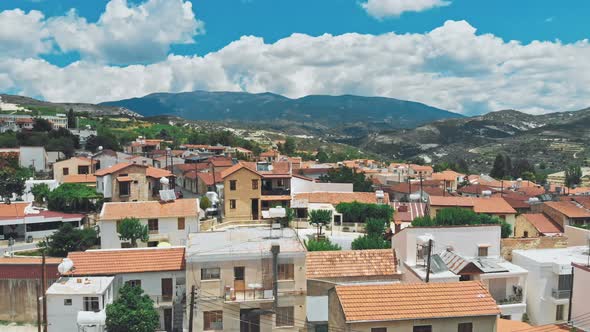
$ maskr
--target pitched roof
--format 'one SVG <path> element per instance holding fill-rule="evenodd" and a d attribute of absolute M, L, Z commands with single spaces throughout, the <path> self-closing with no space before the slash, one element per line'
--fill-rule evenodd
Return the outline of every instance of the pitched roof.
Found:
<path fill-rule="evenodd" d="M 33 264 L 38 265 L 42 264 L 42 257 L 22 256 L 17 256 L 15 257 L 0 257 L 0 265 L 12 265 L 10 264 L 19 265 L 26 265 Z M 46 257 L 46 264 L 59 264 L 62 262 L 62 258 Z"/>
<path fill-rule="evenodd" d="M 90 250 L 83 252 L 70 252 L 67 257 L 74 262 L 74 268 L 71 274 L 83 276 L 86 275 L 113 275 L 123 273 L 157 272 L 164 271 L 175 271 L 184 270 L 185 267 L 184 262 L 185 251 L 184 247 L 171 247 L 167 248 L 154 248 L 102 250 Z"/>
<path fill-rule="evenodd" d="M 481 194 L 483 190 L 484 191 L 488 191 L 495 192 L 496 190 L 491 187 L 483 185 L 477 184 L 472 184 L 465 186 L 458 189 L 457 191 L 461 193 L 476 194 Z"/>
<path fill-rule="evenodd" d="M 477 316 L 494 316 L 500 314 L 497 304 L 483 284 L 478 281 L 464 281 L 462 282 L 428 283 L 411 283 L 368 285 L 337 285 L 335 289 L 347 322 L 364 321 L 385 321 Z"/>
<path fill-rule="evenodd" d="M 174 176 L 171 172 L 165 169 L 158 168 L 152 167 L 151 166 L 147 168 L 146 172 L 146 176 L 154 178 L 158 178 Z"/>
<path fill-rule="evenodd" d="M 511 214 L 516 212 L 503 198 L 499 197 L 478 198 L 466 197 L 433 196 L 430 196 L 430 206 L 457 207 L 472 207 L 475 213 L 504 213 Z"/>
<path fill-rule="evenodd" d="M 146 165 L 136 164 L 127 162 L 123 162 L 114 165 L 110 167 L 96 171 L 95 174 L 97 176 L 102 176 L 116 172 L 117 172 L 126 168 L 133 165 L 141 167 L 147 167 Z"/>
<path fill-rule="evenodd" d="M 214 178 L 213 173 L 197 172 L 199 173 L 196 173 L 199 179 L 204 182 L 207 186 L 212 186 L 214 183 Z M 223 180 L 220 172 L 215 172 L 215 182 L 218 183 L 222 182 Z M 189 177 L 190 178 L 194 178 L 194 176 L 195 172 L 191 172 Z"/>
<path fill-rule="evenodd" d="M 546 205 L 556 210 L 569 218 L 586 218 L 590 217 L 590 211 L 575 203 L 570 201 L 561 201 L 557 202 L 545 202 Z"/>
<path fill-rule="evenodd" d="M 394 221 L 399 222 L 409 222 L 413 221 L 416 217 L 423 217 L 425 214 L 426 204 L 418 202 L 396 202 L 398 201 L 390 203 L 395 210 L 394 217 Z"/>
<path fill-rule="evenodd" d="M 63 177 L 63 182 L 66 183 L 95 183 L 96 181 L 96 176 L 89 174 L 71 174 Z"/>
<path fill-rule="evenodd" d="M 313 192 L 311 193 L 301 193 L 295 194 L 295 200 L 306 200 L 310 203 L 328 203 L 334 205 L 343 202 L 351 202 L 356 201 L 362 203 L 377 203 L 377 198 L 375 192 Z M 389 194 L 384 192 L 384 202 L 389 202 Z"/>
<path fill-rule="evenodd" d="M 209 161 L 214 167 L 229 167 L 233 166 L 233 162 L 231 158 L 210 158 Z"/>
<path fill-rule="evenodd" d="M 199 210 L 196 199 L 185 198 L 187 199 L 178 199 L 170 202 L 150 201 L 128 202 L 105 202 L 99 217 L 102 220 L 119 220 L 127 217 L 144 218 L 158 218 L 173 217 L 196 216 Z"/>
<path fill-rule="evenodd" d="M 17 217 L 15 218 L 24 217 L 25 215 L 25 210 L 27 206 L 31 205 L 31 203 L 25 202 L 13 202 L 10 204 L 3 204 L 5 203 L 0 204 L 0 218 L 10 218 Z"/>
<path fill-rule="evenodd" d="M 509 332 L 526 331 L 530 331 L 531 327 L 531 325 L 527 323 L 519 321 L 499 318 L 498 320 L 497 318 L 497 332 Z"/>
<path fill-rule="evenodd" d="M 395 253 L 392 249 L 383 249 L 381 250 L 355 250 L 333 251 L 326 251 L 308 252 L 306 258 L 306 275 L 307 279 L 347 277 L 389 276 L 397 274 Z"/>
<path fill-rule="evenodd" d="M 459 177 L 464 175 L 451 170 L 447 170 L 440 172 L 436 172 L 432 174 L 432 179 L 437 180 L 456 181 L 458 176 Z"/>
<path fill-rule="evenodd" d="M 563 233 L 563 229 L 556 223 L 550 219 L 545 215 L 541 213 L 532 213 L 530 214 L 522 214 L 522 216 L 534 226 L 540 233 L 544 234 L 548 234 Z"/>

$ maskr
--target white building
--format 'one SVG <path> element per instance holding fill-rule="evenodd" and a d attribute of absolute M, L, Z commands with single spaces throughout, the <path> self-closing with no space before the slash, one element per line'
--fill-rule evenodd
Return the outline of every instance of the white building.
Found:
<path fill-rule="evenodd" d="M 4 148 L 0 149 L 0 154 L 9 153 L 14 153 L 18 155 L 19 159 L 19 166 L 25 168 L 33 167 L 37 172 L 47 171 L 49 166 L 49 160 L 48 155 L 44 147 L 40 146 L 22 146 L 18 148 Z"/>
<path fill-rule="evenodd" d="M 148 226 L 149 235 L 149 239 L 148 243 L 138 242 L 139 247 L 156 247 L 160 242 L 165 242 L 174 246 L 185 245 L 189 233 L 199 231 L 198 215 L 199 213 L 199 203 L 198 199 L 178 199 L 170 202 L 152 201 L 130 202 L 108 202 L 103 205 L 99 218 L 99 224 L 102 249 L 112 249 L 125 247 L 129 247 L 130 243 L 120 240 L 117 228 L 119 221 L 125 218 L 130 217 L 139 219 L 142 224 Z"/>
<path fill-rule="evenodd" d="M 529 274 L 528 279 L 529 290 L 527 296 L 527 312 L 532 325 L 541 325 L 567 321 L 568 316 L 569 298 L 571 293 L 572 279 L 572 263 L 587 264 L 588 260 L 588 246 L 547 249 L 513 250 L 512 262 L 528 270 Z M 589 306 L 585 305 L 583 309 L 586 313 Z M 588 294 L 584 297 L 587 302 Z"/>
<path fill-rule="evenodd" d="M 574 273 L 573 280 L 571 320 L 574 327 L 582 329 L 586 331 L 590 331 L 590 321 L 587 317 L 589 316 L 588 311 L 588 296 L 590 293 L 590 264 L 580 264 L 572 263 L 573 271 Z"/>
<path fill-rule="evenodd" d="M 88 250 L 84 252 L 70 252 L 67 257 L 72 260 L 73 264 L 70 275 L 74 277 L 95 276 L 105 276 L 114 277 L 114 283 L 116 294 L 122 285 L 127 284 L 138 286 L 152 299 L 160 317 L 160 325 L 159 330 L 172 331 L 182 330 L 184 315 L 184 306 L 186 302 L 185 251 L 184 247 L 169 247 L 165 248 L 140 248 L 109 250 Z"/>
<path fill-rule="evenodd" d="M 47 310 L 48 332 L 77 332 L 81 331 L 90 332 L 100 332 L 105 331 L 106 312 L 105 311 L 106 305 L 113 302 L 114 294 L 114 277 L 62 277 L 48 288 L 46 293 L 47 299 Z"/>
<path fill-rule="evenodd" d="M 477 226 L 446 226 L 424 227 L 408 227 L 401 230 L 394 235 L 392 241 L 397 257 L 400 261 L 399 270 L 403 272 L 404 282 L 422 282 L 426 281 L 433 282 L 448 282 L 474 280 L 480 280 L 488 289 L 498 304 L 503 318 L 515 320 L 521 320 L 526 310 L 525 298 L 527 293 L 527 271 L 521 267 L 506 261 L 501 256 L 500 247 L 501 229 L 500 225 L 479 225 Z M 430 267 L 430 273 L 427 273 L 429 244 L 429 240 L 432 240 Z"/>

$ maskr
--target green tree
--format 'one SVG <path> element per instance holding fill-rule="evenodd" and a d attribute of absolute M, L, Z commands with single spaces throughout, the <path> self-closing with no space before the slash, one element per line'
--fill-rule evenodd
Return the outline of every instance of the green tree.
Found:
<path fill-rule="evenodd" d="M 498 154 L 495 159 L 494 162 L 492 169 L 490 172 L 490 176 L 497 179 L 502 179 L 507 175 L 506 172 L 505 157 L 500 154 Z"/>
<path fill-rule="evenodd" d="M 39 248 L 46 251 L 46 254 L 53 257 L 66 257 L 69 252 L 84 251 L 97 244 L 98 240 L 97 232 L 92 228 L 77 229 L 70 223 L 63 223 L 58 229 L 58 230 L 48 237 L 46 241 L 42 241 L 37 244 Z"/>
<path fill-rule="evenodd" d="M 85 147 L 88 151 L 94 152 L 98 151 L 98 147 L 101 146 L 105 149 L 115 150 L 120 150 L 120 146 L 116 136 L 110 133 L 105 134 L 96 136 L 92 135 L 87 139 Z"/>
<path fill-rule="evenodd" d="M 212 206 L 211 202 L 207 196 L 203 196 L 200 198 L 199 205 L 201 210 L 205 211 Z"/>
<path fill-rule="evenodd" d="M 48 132 L 52 130 L 53 128 L 52 124 L 47 120 L 42 118 L 35 118 L 34 121 L 33 127 L 33 131 L 38 132 Z"/>
<path fill-rule="evenodd" d="M 319 150 L 315 156 L 315 159 L 320 163 L 325 163 L 329 162 L 329 157 L 327 153 L 322 150 Z"/>
<path fill-rule="evenodd" d="M 159 326 L 159 316 L 158 312 L 154 307 L 153 300 L 138 286 L 132 286 L 126 283 L 119 291 L 119 298 L 112 303 L 107 305 L 106 310 L 106 329 L 110 332 L 154 332 Z"/>
<path fill-rule="evenodd" d="M 412 222 L 412 226 L 416 227 L 450 225 L 470 225 L 493 224 L 499 224 L 501 227 L 501 237 L 504 238 L 509 237 L 512 233 L 511 225 L 497 217 L 484 214 L 478 214 L 471 210 L 455 207 L 450 208 L 446 208 L 438 210 L 436 217 L 432 218 L 428 215 L 414 219 Z"/>
<path fill-rule="evenodd" d="M 351 202 L 344 202 L 340 203 L 336 206 L 336 210 L 343 215 L 343 219 L 348 222 L 363 223 L 368 219 L 373 219 L 392 220 L 394 212 L 393 208 L 387 204 L 362 203 L 355 201 Z"/>
<path fill-rule="evenodd" d="M 25 187 L 26 175 L 20 168 L 0 167 L 0 196 L 4 198 L 9 197 L 14 193 L 18 196 L 23 195 Z"/>
<path fill-rule="evenodd" d="M 293 155 L 295 152 L 297 148 L 297 146 L 294 138 L 292 137 L 287 137 L 283 146 L 283 150 L 285 154 L 289 155 Z"/>
<path fill-rule="evenodd" d="M 337 244 L 332 242 L 329 239 L 325 238 L 327 239 L 322 239 L 318 240 L 314 239 L 310 239 L 306 241 L 304 241 L 304 243 L 308 251 L 312 252 L 313 251 L 336 251 L 341 250 L 341 246 Z"/>
<path fill-rule="evenodd" d="M 130 241 L 133 248 L 137 247 L 137 240 L 139 240 L 146 243 L 149 239 L 149 234 L 147 225 L 142 225 L 138 218 L 128 217 L 120 220 L 117 229 L 120 239 L 126 241 Z"/>
<path fill-rule="evenodd" d="M 338 168 L 329 170 L 328 174 L 322 176 L 318 179 L 322 182 L 339 183 L 353 183 L 353 191 L 358 192 L 369 192 L 373 191 L 373 185 L 371 181 L 366 178 L 364 174 L 360 173 L 357 173 L 355 169 L 349 168 L 345 166 Z"/>
<path fill-rule="evenodd" d="M 33 195 L 36 203 L 41 204 L 43 204 L 48 198 L 50 191 L 50 190 L 49 186 L 45 183 L 35 184 L 31 189 L 31 192 Z"/>
<path fill-rule="evenodd" d="M 75 183 L 64 183 L 49 193 L 48 198 L 48 208 L 53 211 L 70 212 L 86 212 L 96 211 L 102 206 L 102 195 L 97 193 L 95 189 L 83 184 Z"/>
<path fill-rule="evenodd" d="M 566 187 L 570 187 L 570 188 L 580 184 L 581 183 L 582 171 L 580 166 L 578 165 L 570 165 L 565 171 L 565 183 Z"/>
<path fill-rule="evenodd" d="M 384 249 L 391 248 L 391 242 L 387 241 L 380 237 L 373 237 L 366 235 L 359 237 L 352 241 L 351 246 L 352 250 L 361 250 L 380 249 Z"/>
<path fill-rule="evenodd" d="M 319 210 L 311 210 L 309 213 L 309 223 L 316 226 L 318 232 L 317 234 L 319 237 L 322 233 L 322 227 L 326 226 L 328 224 L 332 221 L 332 212 L 333 211 L 329 210 L 317 209 Z"/>
<path fill-rule="evenodd" d="M 70 108 L 67 114 L 68 128 L 72 129 L 76 128 L 76 117 L 72 108 Z"/>

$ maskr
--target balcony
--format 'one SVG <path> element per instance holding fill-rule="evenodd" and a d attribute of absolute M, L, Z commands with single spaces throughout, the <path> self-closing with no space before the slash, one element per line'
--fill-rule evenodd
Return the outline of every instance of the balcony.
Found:
<path fill-rule="evenodd" d="M 265 289 L 261 287 L 250 287 L 243 290 L 236 290 L 229 286 L 225 287 L 224 301 L 227 303 L 259 302 L 272 302 L 274 298 L 272 289 Z"/>
<path fill-rule="evenodd" d="M 290 195 L 290 188 L 264 188 L 264 186 L 261 190 L 261 194 L 264 195 L 274 195 L 279 196 L 286 195 Z"/>
<path fill-rule="evenodd" d="M 523 302 L 523 299 L 521 295 L 511 295 L 506 298 L 498 300 L 497 298 L 496 301 L 499 306 L 500 305 L 515 304 L 519 304 Z"/>
<path fill-rule="evenodd" d="M 173 305 L 174 297 L 173 295 L 149 295 L 153 302 L 155 307 L 169 307 Z"/>
<path fill-rule="evenodd" d="M 552 289 L 552 297 L 555 299 L 569 299 L 571 291 L 568 289 Z"/>

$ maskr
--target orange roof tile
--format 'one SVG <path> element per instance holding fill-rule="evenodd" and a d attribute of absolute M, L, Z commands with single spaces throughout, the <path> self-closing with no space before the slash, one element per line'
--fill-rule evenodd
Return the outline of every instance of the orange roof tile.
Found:
<path fill-rule="evenodd" d="M 475 202 L 469 197 L 462 197 L 440 196 L 430 196 L 430 205 L 433 206 L 456 207 L 473 207 Z"/>
<path fill-rule="evenodd" d="M 362 203 L 377 203 L 377 198 L 375 192 L 314 192 L 312 193 L 300 193 L 295 195 L 295 200 L 306 200 L 310 203 L 328 203 L 334 205 L 343 202 L 351 202 L 356 201 Z M 389 203 L 389 194 L 384 192 L 384 203 Z"/>
<path fill-rule="evenodd" d="M 557 233 L 563 233 L 563 229 L 556 223 L 548 218 L 548 217 L 541 213 L 531 213 L 529 214 L 522 214 L 522 216 L 534 226 L 539 232 L 544 234 Z"/>
<path fill-rule="evenodd" d="M 96 181 L 96 176 L 89 174 L 71 174 L 64 177 L 63 180 L 64 183 L 95 183 Z"/>
<path fill-rule="evenodd" d="M 165 169 L 158 168 L 152 167 L 151 166 L 147 168 L 146 172 L 146 176 L 154 178 L 158 178 L 174 176 L 171 172 Z"/>
<path fill-rule="evenodd" d="M 67 257 L 74 262 L 74 268 L 71 274 L 80 276 L 95 275 L 113 275 L 123 273 L 157 272 L 162 271 L 179 271 L 185 268 L 184 261 L 185 249 L 178 247 L 171 247 L 169 248 L 154 248 L 103 250 L 91 250 L 84 252 L 70 252 Z"/>
<path fill-rule="evenodd" d="M 445 171 L 433 173 L 432 176 L 432 180 L 437 180 L 456 181 L 458 176 L 462 176 L 464 175 L 451 170 L 445 170 Z"/>
<path fill-rule="evenodd" d="M 187 199 L 180 199 L 170 202 L 149 201 L 131 202 L 110 202 L 104 203 L 102 210 L 99 216 L 101 220 L 119 220 L 127 217 L 144 218 L 158 218 L 173 217 L 196 216 L 199 210 L 196 199 L 185 198 Z"/>
<path fill-rule="evenodd" d="M 430 196 L 430 205 L 440 207 L 440 206 L 447 207 L 472 207 L 475 213 L 501 213 L 512 214 L 517 212 L 503 198 L 499 197 L 478 198 L 466 197 L 433 196 Z"/>
<path fill-rule="evenodd" d="M 25 216 L 25 208 L 31 204 L 32 203 L 24 202 L 12 202 L 12 203 L 8 205 L 4 203 L 0 204 L 0 218 L 21 217 Z"/>
<path fill-rule="evenodd" d="M 356 250 L 334 251 L 326 251 L 308 252 L 306 259 L 306 275 L 307 279 L 347 277 L 389 276 L 397 274 L 395 253 L 392 249 L 383 249 L 381 250 Z"/>
<path fill-rule="evenodd" d="M 519 321 L 498 318 L 497 321 L 497 332 L 508 332 L 525 331 L 529 331 L 532 325 Z"/>
<path fill-rule="evenodd" d="M 590 217 L 590 210 L 585 209 L 581 206 L 576 205 L 576 203 L 569 201 L 562 201 L 558 202 L 545 202 L 544 204 L 554 209 L 560 213 L 570 218 L 586 218 Z"/>
<path fill-rule="evenodd" d="M 364 321 L 383 321 L 478 316 L 494 316 L 500 314 L 497 304 L 483 284 L 478 281 L 462 281 L 464 282 L 387 284 L 375 285 L 340 285 L 335 287 L 336 293 L 339 299 L 347 322 Z"/>
<path fill-rule="evenodd" d="M 260 176 L 262 176 L 261 174 L 257 172 L 253 169 L 249 167 L 248 167 L 243 163 L 238 163 L 234 165 L 233 166 L 226 169 L 221 172 L 221 177 L 224 178 L 243 168 L 244 168 Z"/>
<path fill-rule="evenodd" d="M 127 162 L 123 162 L 114 165 L 108 168 L 98 170 L 95 173 L 96 176 L 102 176 L 116 172 L 124 169 L 128 167 L 133 165 L 141 167 L 146 167 L 148 166 L 137 164 L 135 164 Z"/>
<path fill-rule="evenodd" d="M 15 257 L 0 257 L 0 265 L 13 264 L 17 265 L 36 264 L 42 264 L 42 257 L 22 256 L 17 256 Z M 62 262 L 63 258 L 46 257 L 46 264 L 59 264 Z"/>

